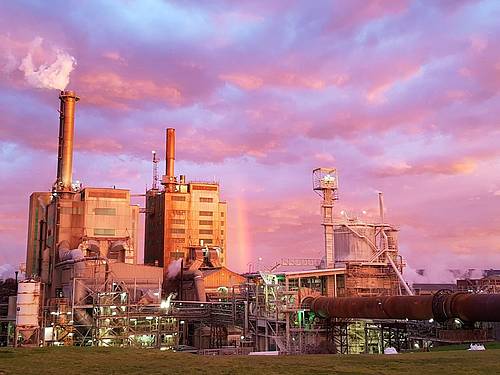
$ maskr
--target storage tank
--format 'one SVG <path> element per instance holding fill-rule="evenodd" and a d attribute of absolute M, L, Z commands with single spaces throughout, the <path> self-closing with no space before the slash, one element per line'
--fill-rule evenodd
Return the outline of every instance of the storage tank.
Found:
<path fill-rule="evenodd" d="M 370 261 L 375 252 L 371 244 L 375 245 L 375 241 L 376 229 L 373 225 L 369 225 L 361 223 L 348 223 L 346 224 L 339 224 L 335 225 L 334 232 L 335 262 L 351 262 L 355 261 L 364 262 Z"/>
<path fill-rule="evenodd" d="M 35 329 L 39 327 L 40 294 L 40 282 L 29 280 L 27 281 L 18 282 L 17 306 L 16 317 L 16 325 L 18 328 L 27 329 L 27 335 L 30 328 Z"/>

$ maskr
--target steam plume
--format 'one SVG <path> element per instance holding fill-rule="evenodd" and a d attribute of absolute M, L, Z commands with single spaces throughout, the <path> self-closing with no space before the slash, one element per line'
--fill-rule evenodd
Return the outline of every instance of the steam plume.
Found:
<path fill-rule="evenodd" d="M 168 279 L 172 279 L 176 277 L 179 273 L 181 269 L 182 259 L 178 259 L 173 261 L 168 265 L 167 272 L 167 277 Z"/>
<path fill-rule="evenodd" d="M 41 46 L 42 38 L 36 38 L 32 48 L 28 54 L 22 61 L 18 69 L 25 73 L 24 74 L 26 81 L 31 85 L 38 88 L 49 88 L 53 89 L 64 90 L 69 83 L 70 75 L 76 64 L 76 59 L 63 50 L 58 49 L 54 49 L 56 60 L 51 64 L 42 64 L 37 67 L 34 66 L 33 59 L 33 53 L 34 49 Z"/>
<path fill-rule="evenodd" d="M 0 280 L 10 278 L 10 277 L 14 277 L 15 270 L 16 270 L 14 266 L 10 264 L 2 264 L 4 265 L 0 265 Z"/>

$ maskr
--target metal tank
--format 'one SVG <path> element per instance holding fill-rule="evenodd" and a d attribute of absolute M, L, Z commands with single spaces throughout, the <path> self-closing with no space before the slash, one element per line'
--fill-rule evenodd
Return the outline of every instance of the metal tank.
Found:
<path fill-rule="evenodd" d="M 375 237 L 376 233 L 376 230 L 375 226 L 358 223 L 346 224 L 339 224 L 335 226 L 334 231 L 335 257 L 335 262 L 369 262 L 375 252 L 374 247 L 376 243 Z"/>
<path fill-rule="evenodd" d="M 25 281 L 19 282 L 18 287 L 17 300 L 16 323 L 16 327 L 18 331 L 26 340 L 30 338 L 35 330 L 39 328 L 40 292 L 40 282 L 29 280 Z"/>

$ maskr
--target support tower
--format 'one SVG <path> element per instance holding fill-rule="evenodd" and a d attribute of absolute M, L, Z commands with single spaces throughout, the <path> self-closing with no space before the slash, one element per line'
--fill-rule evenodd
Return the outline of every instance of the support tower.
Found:
<path fill-rule="evenodd" d="M 321 208 L 322 224 L 324 228 L 325 248 L 325 268 L 335 268 L 334 245 L 334 234 L 333 211 L 334 201 L 338 199 L 338 181 L 336 169 L 332 168 L 317 168 L 313 170 L 313 190 L 319 194 L 322 198 Z"/>

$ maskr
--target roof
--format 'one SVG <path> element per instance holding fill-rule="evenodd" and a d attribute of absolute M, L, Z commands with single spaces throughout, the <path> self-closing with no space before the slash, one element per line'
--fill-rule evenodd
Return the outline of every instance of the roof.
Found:
<path fill-rule="evenodd" d="M 449 289 L 454 290 L 458 287 L 457 286 L 456 284 L 444 283 L 415 283 L 412 285 L 413 289 L 426 290 L 433 290 L 437 291 L 443 289 Z"/>
<path fill-rule="evenodd" d="M 337 274 L 343 274 L 346 272 L 346 268 L 342 267 L 342 268 L 319 269 L 315 269 L 295 271 L 287 271 L 283 272 L 283 271 L 279 272 L 279 271 L 272 272 L 262 271 L 264 272 L 273 274 L 279 276 L 284 276 L 291 277 L 295 276 L 302 277 L 308 277 L 306 276 L 314 277 L 325 276 Z M 247 278 L 251 278 L 260 277 L 259 271 L 254 273 L 248 273 L 244 274 Z"/>
<path fill-rule="evenodd" d="M 346 270 L 345 268 L 333 268 L 329 269 L 318 269 L 299 271 L 290 271 L 282 273 L 285 276 L 290 277 L 297 276 L 301 277 L 305 276 L 309 276 L 313 277 L 314 276 L 318 277 L 321 276 L 325 276 L 339 274 L 343 274 L 347 271 Z"/>
<path fill-rule="evenodd" d="M 245 277 L 237 273 L 232 271 L 225 267 L 221 267 L 219 268 L 200 270 L 202 272 L 206 288 L 209 289 L 217 288 L 221 286 L 229 287 L 243 283 L 246 281 Z"/>

